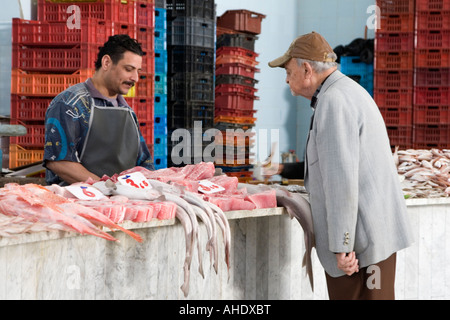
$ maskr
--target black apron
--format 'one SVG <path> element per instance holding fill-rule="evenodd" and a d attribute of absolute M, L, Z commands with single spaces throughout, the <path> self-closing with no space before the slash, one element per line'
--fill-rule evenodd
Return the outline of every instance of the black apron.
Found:
<path fill-rule="evenodd" d="M 80 158 L 82 164 L 86 169 L 100 177 L 106 175 L 110 176 L 136 166 L 139 149 L 140 138 L 138 127 L 132 115 L 132 111 L 128 108 L 114 107 L 107 107 L 97 106 L 92 102 L 89 128 Z"/>

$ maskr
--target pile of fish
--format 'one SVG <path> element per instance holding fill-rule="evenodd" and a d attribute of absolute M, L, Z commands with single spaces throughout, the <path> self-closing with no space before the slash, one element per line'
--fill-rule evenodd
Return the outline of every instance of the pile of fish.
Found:
<path fill-rule="evenodd" d="M 393 154 L 394 160 L 401 182 L 402 188 L 406 198 L 425 198 L 448 197 L 450 194 L 450 150 L 444 149 L 432 149 L 428 150 L 416 149 L 399 150 L 397 146 Z"/>

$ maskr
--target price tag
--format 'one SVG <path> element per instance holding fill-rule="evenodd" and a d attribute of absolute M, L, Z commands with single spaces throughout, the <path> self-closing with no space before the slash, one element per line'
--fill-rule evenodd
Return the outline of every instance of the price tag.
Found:
<path fill-rule="evenodd" d="M 125 185 L 133 187 L 140 189 L 150 189 L 152 188 L 150 184 L 144 175 L 140 172 L 136 172 L 128 174 L 121 176 L 119 176 L 118 181 L 123 185 Z"/>
<path fill-rule="evenodd" d="M 93 187 L 87 186 L 78 186 L 74 185 L 76 186 L 69 186 L 65 187 L 66 189 L 76 197 L 81 200 L 99 200 L 105 198 L 105 195 L 97 189 Z"/>
<path fill-rule="evenodd" d="M 211 194 L 223 191 L 226 189 L 222 187 L 207 180 L 203 180 L 199 182 L 199 186 L 198 191 L 207 194 Z"/>

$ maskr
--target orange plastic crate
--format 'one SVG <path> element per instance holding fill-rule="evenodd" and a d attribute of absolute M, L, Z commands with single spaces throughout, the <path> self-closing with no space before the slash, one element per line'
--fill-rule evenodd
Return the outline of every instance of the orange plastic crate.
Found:
<path fill-rule="evenodd" d="M 40 149 L 27 149 L 19 145 L 11 144 L 10 147 L 9 162 L 9 166 L 11 169 L 37 162 L 42 161 L 44 156 L 44 152 L 43 147 Z"/>
<path fill-rule="evenodd" d="M 216 53 L 217 57 L 216 58 L 216 64 L 218 65 L 232 63 L 240 63 L 251 67 L 255 67 L 260 63 L 256 60 L 259 54 L 249 50 L 243 48 L 235 47 L 220 47 Z"/>
<path fill-rule="evenodd" d="M 416 30 L 450 30 L 450 11 L 418 11 L 416 14 Z"/>
<path fill-rule="evenodd" d="M 415 18 L 414 13 L 404 13 L 400 14 L 388 14 L 380 16 L 380 25 L 376 32 L 391 32 L 395 33 L 404 32 L 414 32 L 415 22 Z"/>
<path fill-rule="evenodd" d="M 11 93 L 24 96 L 54 97 L 69 87 L 84 81 L 93 76 L 95 69 L 84 69 L 72 74 L 29 74 L 19 69 L 12 69 L 11 88 Z"/>
<path fill-rule="evenodd" d="M 228 64 L 224 64 L 216 65 L 216 75 L 223 75 L 234 74 L 247 77 L 254 78 L 255 74 L 255 73 L 260 72 L 260 70 L 254 67 L 249 66 L 241 63 L 226 63 Z"/>
<path fill-rule="evenodd" d="M 416 35 L 416 49 L 433 49 L 450 48 L 450 30 L 417 30 Z"/>
<path fill-rule="evenodd" d="M 375 54 L 374 70 L 412 70 L 414 66 L 414 52 L 398 52 L 376 51 Z"/>
<path fill-rule="evenodd" d="M 450 68 L 450 48 L 445 49 L 415 49 L 415 68 Z"/>
<path fill-rule="evenodd" d="M 439 11 L 450 10 L 450 2 L 447 0 L 416 0 L 416 10 L 419 11 Z"/>
<path fill-rule="evenodd" d="M 382 15 L 389 14 L 399 14 L 414 13 L 415 7 L 415 0 L 376 0 L 376 4 L 380 9 Z"/>
<path fill-rule="evenodd" d="M 418 105 L 414 105 L 413 110 L 413 124 L 450 124 L 450 106 L 434 106 Z"/>
<path fill-rule="evenodd" d="M 400 88 L 395 89 L 389 88 L 390 89 L 384 88 L 374 88 L 374 99 L 377 104 L 380 108 L 384 107 L 389 108 L 408 107 L 412 107 L 413 103 L 413 88 Z"/>

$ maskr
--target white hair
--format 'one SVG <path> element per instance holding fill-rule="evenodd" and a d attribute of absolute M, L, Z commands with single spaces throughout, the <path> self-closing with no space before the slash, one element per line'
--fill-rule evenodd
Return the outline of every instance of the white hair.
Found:
<path fill-rule="evenodd" d="M 329 69 L 335 67 L 337 67 L 337 62 L 324 62 L 314 61 L 306 59 L 296 58 L 298 66 L 299 65 L 300 66 L 305 62 L 309 63 L 314 71 L 319 74 L 324 72 Z M 337 59 L 337 55 L 333 52 L 328 54 L 327 57 L 328 58 L 335 60 Z"/>

